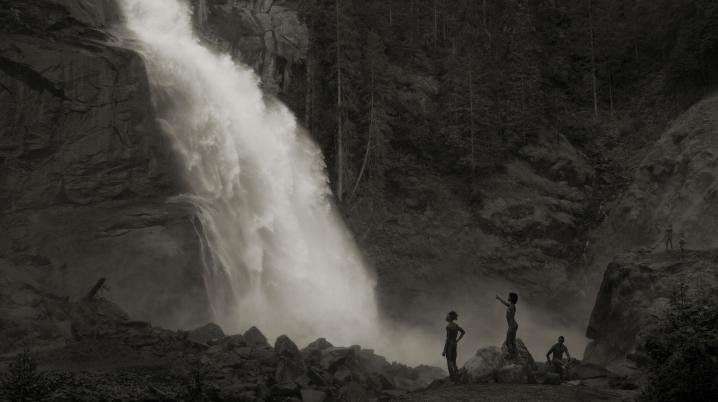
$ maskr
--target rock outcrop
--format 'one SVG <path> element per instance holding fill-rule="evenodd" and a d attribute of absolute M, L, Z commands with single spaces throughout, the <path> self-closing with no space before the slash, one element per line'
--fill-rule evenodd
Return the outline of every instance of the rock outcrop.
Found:
<path fill-rule="evenodd" d="M 718 238 L 712 234 L 718 222 L 718 211 L 715 206 L 718 195 L 718 111 L 718 96 L 711 96 L 696 104 L 674 121 L 670 127 L 648 151 L 635 173 L 632 184 L 610 209 L 607 219 L 600 229 L 594 235 L 595 241 L 591 251 L 593 261 L 590 271 L 600 281 L 601 275 L 614 256 L 627 252 L 642 250 L 646 252 L 663 250 L 664 233 L 668 225 L 672 225 L 674 232 L 673 246 L 678 249 L 678 235 L 683 232 L 689 249 L 710 249 L 718 247 Z"/>
<path fill-rule="evenodd" d="M 527 384 L 536 382 L 535 375 L 537 368 L 535 361 L 522 340 L 517 339 L 517 358 L 514 360 L 507 360 L 507 350 L 505 346 L 501 349 L 494 347 L 490 347 L 480 348 L 472 359 L 466 362 L 462 370 L 462 375 L 468 383 L 486 383 Z"/>
<path fill-rule="evenodd" d="M 51 289 L 54 293 L 75 298 L 85 293 L 98 278 L 106 277 L 111 287 L 111 297 L 136 317 L 172 326 L 188 326 L 210 319 L 201 273 L 201 237 L 193 224 L 193 207 L 171 199 L 183 189 L 176 175 L 171 148 L 155 124 L 151 113 L 152 107 L 144 64 L 138 54 L 115 45 L 106 27 L 118 18 L 114 2 L 108 0 L 96 1 L 44 0 L 29 2 L 1 2 L 0 13 L 0 136 L 0 243 L 0 263 L 8 281 Z"/>
<path fill-rule="evenodd" d="M 635 366 L 635 361 L 640 359 L 642 342 L 641 334 L 648 329 L 669 305 L 672 298 L 688 297 L 703 292 L 718 294 L 718 278 L 715 272 L 715 266 L 718 261 L 718 252 L 712 251 L 701 252 L 694 251 L 687 253 L 682 260 L 678 252 L 642 255 L 638 254 L 628 254 L 618 258 L 608 266 L 590 320 L 586 335 L 593 340 L 586 349 L 584 359 L 589 362 L 605 366 L 620 372 L 623 368 Z M 633 362 L 626 357 L 632 357 Z"/>
<path fill-rule="evenodd" d="M 606 206 L 607 217 L 601 226 L 593 235 L 594 240 L 588 253 L 590 265 L 588 272 L 590 285 L 602 283 L 595 299 L 587 334 L 594 342 L 586 349 L 586 358 L 591 361 L 616 366 L 628 364 L 625 360 L 626 355 L 636 351 L 636 339 L 641 328 L 650 324 L 651 317 L 665 306 L 678 284 L 686 281 L 699 283 L 701 275 L 710 273 L 709 267 L 714 258 L 709 250 L 718 248 L 718 238 L 713 234 L 718 223 L 718 211 L 715 207 L 718 188 L 718 97 L 712 96 L 699 102 L 678 118 L 672 124 L 646 153 L 640 164 L 628 189 L 611 205 Z M 673 228 L 673 251 L 667 253 L 665 249 L 665 230 L 670 224 Z M 680 260 L 678 240 L 680 232 L 685 234 L 687 254 L 684 260 Z"/>

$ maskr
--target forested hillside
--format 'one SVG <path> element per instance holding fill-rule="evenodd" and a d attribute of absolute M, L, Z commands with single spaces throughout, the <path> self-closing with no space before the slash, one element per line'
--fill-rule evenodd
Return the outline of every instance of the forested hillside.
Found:
<path fill-rule="evenodd" d="M 401 168 L 407 154 L 429 164 L 436 171 L 460 177 L 469 185 L 498 169 L 501 162 L 542 133 L 562 134 L 593 158 L 613 155 L 611 150 L 618 147 L 615 163 L 627 162 L 622 158 L 654 138 L 666 120 L 689 105 L 713 84 L 716 63 L 718 10 L 712 1 L 581 1 L 459 0 L 303 1 L 304 14 L 312 36 L 305 88 L 287 96 L 329 156 L 337 197 L 350 200 L 384 184 L 388 170 Z"/>

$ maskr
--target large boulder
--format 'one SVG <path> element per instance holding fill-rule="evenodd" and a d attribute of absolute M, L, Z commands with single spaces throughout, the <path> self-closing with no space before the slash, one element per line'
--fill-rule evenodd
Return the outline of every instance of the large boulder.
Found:
<path fill-rule="evenodd" d="M 222 329 L 217 325 L 213 323 L 209 323 L 188 332 L 188 339 L 191 341 L 204 344 L 208 344 L 214 342 L 216 342 L 225 337 L 225 335 Z"/>
<path fill-rule="evenodd" d="M 718 279 L 715 274 L 715 265 L 718 260 L 718 251 L 694 252 L 688 253 L 683 260 L 677 253 L 645 254 L 626 254 L 614 260 L 607 268 L 590 319 L 586 335 L 593 340 L 587 347 L 584 356 L 584 360 L 614 370 L 630 368 L 630 356 L 640 356 L 643 342 L 641 334 L 650 328 L 655 321 L 655 317 L 663 312 L 669 305 L 671 298 L 684 292 L 707 292 L 707 294 L 718 294 Z"/>
<path fill-rule="evenodd" d="M 470 382 L 491 382 L 494 378 L 494 373 L 497 368 L 500 367 L 503 359 L 501 349 L 494 346 L 481 348 L 476 352 L 475 356 L 466 362 L 463 367 L 468 377 Z"/>
<path fill-rule="evenodd" d="M 280 384 L 290 382 L 294 382 L 300 377 L 306 375 L 307 369 L 304 360 L 301 355 L 298 348 L 290 338 L 283 334 L 276 340 L 274 348 L 278 359 L 277 367 L 275 373 L 275 381 Z"/>
<path fill-rule="evenodd" d="M 478 350 L 473 358 L 466 362 L 463 368 L 463 372 L 468 382 L 475 383 L 486 383 L 490 382 L 511 383 L 534 383 L 537 369 L 535 362 L 530 353 L 521 339 L 517 339 L 517 358 L 512 361 L 508 360 L 505 345 L 500 349 L 497 347 L 485 347 Z"/>

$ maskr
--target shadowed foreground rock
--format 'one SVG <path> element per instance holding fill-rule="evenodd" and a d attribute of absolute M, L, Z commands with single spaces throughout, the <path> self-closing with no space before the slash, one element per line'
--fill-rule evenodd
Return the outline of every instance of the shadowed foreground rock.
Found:
<path fill-rule="evenodd" d="M 54 345 L 37 352 L 41 370 L 50 370 L 48 376 L 57 379 L 59 386 L 50 401 L 85 401 L 110 400 L 140 401 L 151 400 L 176 401 L 256 401 L 279 400 L 288 401 L 391 400 L 400 395 L 425 387 L 432 381 L 446 374 L 439 369 L 426 367 L 411 368 L 395 363 L 389 363 L 385 358 L 359 346 L 335 347 L 322 338 L 301 351 L 288 336 L 280 336 L 272 347 L 258 328 L 253 327 L 241 335 L 226 335 L 216 324 L 208 324 L 191 331 L 173 331 L 151 326 L 148 322 L 133 320 L 116 305 L 102 298 L 86 299 L 74 303 L 58 298 L 46 304 L 66 314 L 69 328 L 66 332 L 53 335 Z M 5 370 L 12 353 L 0 358 L 0 370 Z M 11 344 L 16 350 L 33 344 L 28 340 L 22 344 Z"/>
<path fill-rule="evenodd" d="M 679 253 L 639 254 L 628 254 L 618 258 L 608 266 L 591 317 L 586 335 L 593 340 L 587 347 L 585 353 L 586 361 L 620 371 L 636 367 L 641 359 L 642 334 L 650 329 L 657 315 L 667 308 L 672 297 L 681 297 L 681 292 L 705 292 L 709 294 L 718 292 L 718 278 L 715 267 L 718 260 L 718 251 L 690 251 L 681 259 Z"/>

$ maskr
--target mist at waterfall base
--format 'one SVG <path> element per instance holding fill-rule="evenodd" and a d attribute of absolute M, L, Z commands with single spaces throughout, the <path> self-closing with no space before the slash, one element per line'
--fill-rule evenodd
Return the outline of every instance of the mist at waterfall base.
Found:
<path fill-rule="evenodd" d="M 429 341 L 406 335 L 397 343 L 392 325 L 381 321 L 374 292 L 375 279 L 365 266 L 352 238 L 337 215 L 332 202 L 323 158 L 319 149 L 297 125 L 294 117 L 286 107 L 264 96 L 256 76 L 249 67 L 236 64 L 228 55 L 219 55 L 203 47 L 193 33 L 189 8 L 181 0 L 120 0 L 126 23 L 146 61 L 158 118 L 178 154 L 191 194 L 181 197 L 197 206 L 200 230 L 208 239 L 204 245 L 204 279 L 215 318 L 228 332 L 239 332 L 255 325 L 271 338 L 286 334 L 301 346 L 322 336 L 339 345 L 359 344 L 373 348 L 390 358 L 412 363 L 425 362 L 421 345 Z"/>
<path fill-rule="evenodd" d="M 445 365 L 442 356 L 445 311 L 456 309 L 468 334 L 460 346 L 460 365 L 480 346 L 500 345 L 505 333 L 504 308 L 493 300 L 495 287 L 488 284 L 469 296 L 448 297 L 437 304 L 436 311 L 405 311 L 409 314 L 437 320 L 431 326 L 411 327 L 381 318 L 375 294 L 375 279 L 364 263 L 351 237 L 335 210 L 321 152 L 298 125 L 286 106 L 264 95 L 252 69 L 203 47 L 193 31 L 189 6 L 182 0 L 119 0 L 134 46 L 143 54 L 148 71 L 157 118 L 172 142 L 190 192 L 177 201 L 192 202 L 198 212 L 198 231 L 207 239 L 203 246 L 204 280 L 216 321 L 229 333 L 239 333 L 255 325 L 271 339 L 285 333 L 301 347 L 322 336 L 340 346 L 358 344 L 401 363 Z M 519 308 L 520 335 L 534 353 L 553 342 L 559 333 L 552 319 L 541 313 L 528 315 L 529 308 Z M 564 334 L 570 347 L 572 338 L 585 345 L 579 330 Z"/>

